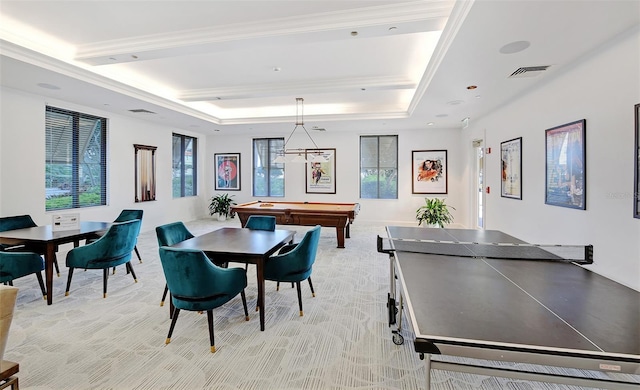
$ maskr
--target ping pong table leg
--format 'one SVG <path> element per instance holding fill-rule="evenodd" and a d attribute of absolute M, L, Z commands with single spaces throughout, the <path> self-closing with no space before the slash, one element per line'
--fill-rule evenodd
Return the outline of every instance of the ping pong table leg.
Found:
<path fill-rule="evenodd" d="M 431 367 L 431 354 L 427 353 L 424 354 L 425 366 L 426 370 L 425 371 L 425 389 L 428 390 L 430 389 Z"/>
<path fill-rule="evenodd" d="M 395 306 L 396 298 L 396 292 L 395 269 L 395 259 L 392 253 L 389 254 L 390 266 L 390 285 L 390 291 L 388 295 L 388 300 L 387 304 L 389 316 L 389 326 L 390 326 L 396 323 L 396 304 Z"/>

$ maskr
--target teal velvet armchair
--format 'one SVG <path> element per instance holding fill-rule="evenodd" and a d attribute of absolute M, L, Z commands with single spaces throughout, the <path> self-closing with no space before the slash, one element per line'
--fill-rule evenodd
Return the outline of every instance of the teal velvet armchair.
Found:
<path fill-rule="evenodd" d="M 159 247 L 166 246 L 171 246 L 180 242 L 195 237 L 186 227 L 183 222 L 174 222 L 156 227 L 156 234 Z M 168 292 L 168 287 L 166 283 L 165 286 L 160 306 L 163 306 Z"/>
<path fill-rule="evenodd" d="M 273 216 L 251 215 L 247 220 L 247 222 L 244 227 L 249 229 L 256 230 L 274 231 L 276 227 L 276 218 Z M 248 270 L 248 263 L 245 263 L 245 269 Z"/>
<path fill-rule="evenodd" d="M 124 222 L 137 219 L 142 221 L 143 214 L 143 210 L 131 209 L 124 209 L 118 216 L 114 221 L 114 223 Z M 98 239 L 102 235 L 96 234 L 97 235 L 86 240 L 86 244 L 92 243 Z M 140 263 L 142 263 L 141 257 L 136 245 L 134 246 L 134 250 Z M 114 271 L 115 274 L 115 268 Z"/>
<path fill-rule="evenodd" d="M 137 279 L 130 261 L 133 249 L 136 244 L 141 222 L 138 218 L 130 221 L 112 224 L 105 234 L 100 238 L 89 244 L 75 248 L 69 251 L 66 258 L 66 264 L 69 269 L 67 285 L 65 295 L 69 295 L 70 286 L 74 269 L 76 268 L 91 269 L 103 269 L 103 297 L 107 297 L 107 288 L 108 272 L 109 268 L 124 264 L 126 264 L 127 269 L 132 275 L 137 284 Z"/>
<path fill-rule="evenodd" d="M 33 220 L 30 215 L 19 215 L 17 216 L 4 217 L 0 218 L 0 232 L 24 228 L 37 227 L 37 225 Z M 22 245 L 11 246 L 13 245 L 0 244 L 0 251 L 13 251 L 36 252 L 40 254 L 44 254 L 44 249 L 40 247 L 26 247 Z M 57 259 L 54 258 L 54 264 L 58 278 L 60 275 Z"/>
<path fill-rule="evenodd" d="M 210 339 L 210 349 L 212 353 L 216 351 L 214 335 L 213 316 L 212 310 L 225 304 L 240 294 L 245 314 L 245 320 L 249 320 L 245 293 L 244 289 L 247 285 L 246 273 L 244 269 L 238 268 L 222 268 L 212 263 L 203 252 L 198 250 L 171 248 L 162 246 L 159 250 L 162 265 L 168 287 L 171 292 L 171 299 L 174 306 L 172 320 L 166 341 L 166 345 L 170 343 L 172 334 L 179 315 L 180 310 L 197 311 L 207 311 L 208 327 Z"/>
<path fill-rule="evenodd" d="M 305 235 L 299 243 L 284 246 L 277 254 L 271 256 L 265 263 L 264 274 L 265 280 L 280 282 L 291 282 L 296 284 L 300 314 L 303 317 L 303 312 L 300 281 L 307 280 L 313 296 L 316 297 L 311 279 L 312 267 L 315 261 L 321 230 L 320 224 L 305 233 Z"/>
<path fill-rule="evenodd" d="M 248 219 L 245 228 L 256 230 L 274 231 L 276 226 L 276 218 L 273 216 L 250 215 Z"/>
<path fill-rule="evenodd" d="M 39 254 L 30 252 L 8 252 L 0 251 L 0 283 L 7 284 L 13 286 L 13 280 L 17 279 L 26 275 L 35 274 L 38 280 L 44 298 L 46 301 L 46 292 L 41 271 L 44 270 L 44 263 L 42 258 Z"/>

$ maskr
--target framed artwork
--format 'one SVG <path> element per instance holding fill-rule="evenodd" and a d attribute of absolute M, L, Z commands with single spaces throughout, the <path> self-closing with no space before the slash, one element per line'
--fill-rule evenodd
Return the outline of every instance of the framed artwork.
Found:
<path fill-rule="evenodd" d="M 501 143 L 501 196 L 503 197 L 517 199 L 522 199 L 522 136 L 511 140 L 505 141 Z"/>
<path fill-rule="evenodd" d="M 634 107 L 635 115 L 635 149 L 634 158 L 635 162 L 634 167 L 634 191 L 633 195 L 634 207 L 634 218 L 640 218 L 640 104 L 636 104 Z"/>
<path fill-rule="evenodd" d="M 223 154 L 214 154 L 215 166 L 215 190 L 226 190 L 239 191 L 241 183 L 240 178 L 240 153 L 225 153 Z"/>
<path fill-rule="evenodd" d="M 545 203 L 551 205 L 586 210 L 586 119 L 580 120 L 546 130 L 546 139 L 545 146 L 546 164 Z"/>
<path fill-rule="evenodd" d="M 412 151 L 412 194 L 447 194 L 448 188 L 448 179 L 447 150 L 420 150 L 416 151 Z"/>
<path fill-rule="evenodd" d="M 336 149 L 320 149 L 318 154 L 317 149 L 313 149 L 313 153 L 308 148 L 305 152 L 307 161 L 305 175 L 306 189 L 306 193 L 336 194 Z M 316 161 L 313 159 L 319 155 L 327 161 Z"/>

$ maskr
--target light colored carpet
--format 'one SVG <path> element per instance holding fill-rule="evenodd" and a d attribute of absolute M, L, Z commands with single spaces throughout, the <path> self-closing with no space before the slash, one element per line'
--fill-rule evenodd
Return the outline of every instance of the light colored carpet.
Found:
<path fill-rule="evenodd" d="M 259 332 L 259 315 L 254 311 L 256 298 L 255 267 L 249 265 L 247 295 L 251 319 L 245 322 L 240 296 L 214 312 L 217 353 L 210 354 L 206 314 L 182 311 L 169 345 L 164 344 L 169 327 L 168 302 L 163 308 L 159 305 L 165 282 L 159 259 L 155 232 L 145 232 L 139 236 L 138 248 L 143 258 L 141 265 L 134 256 L 132 262 L 139 282 L 135 284 L 122 265 L 109 280 L 108 298 L 102 299 L 102 273 L 96 270 L 74 272 L 70 296 L 64 297 L 67 273 L 64 260 L 70 246 L 62 247 L 58 255 L 61 267 L 61 278 L 54 277 L 54 303 L 49 307 L 41 297 L 35 276 L 24 277 L 14 282 L 20 289 L 5 358 L 20 363 L 19 381 L 22 389 L 414 389 L 424 388 L 425 367 L 413 350 L 410 330 L 405 328 L 404 335 L 407 342 L 400 347 L 393 344 L 387 321 L 386 302 L 389 282 L 388 257 L 376 252 L 375 236 L 384 234 L 384 227 L 361 226 L 355 223 L 345 249 L 336 249 L 335 229 L 323 227 L 313 278 L 316 297 L 312 298 L 307 284 L 303 285 L 304 317 L 298 317 L 296 290 L 285 284 L 276 292 L 275 283 L 266 282 L 266 331 Z M 574 387 L 456 373 L 436 370 L 432 374 L 432 389 L 578 389 Z M 240 227 L 237 219 L 224 222 L 204 219 L 186 223 L 195 236 L 226 225 Z M 282 227 L 298 231 L 298 241 L 307 227 Z"/>

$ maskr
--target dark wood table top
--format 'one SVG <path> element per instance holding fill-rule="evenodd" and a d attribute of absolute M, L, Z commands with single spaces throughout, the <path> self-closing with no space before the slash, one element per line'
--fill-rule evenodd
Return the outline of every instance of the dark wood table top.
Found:
<path fill-rule="evenodd" d="M 295 234 L 295 231 L 277 229 L 274 231 L 255 230 L 243 228 L 225 227 L 181 242 L 172 246 L 176 248 L 183 248 L 196 249 L 211 253 L 216 253 L 222 255 L 236 255 L 240 254 L 244 255 L 264 257 L 268 256 L 277 250 L 281 244 L 292 240 Z"/>
<path fill-rule="evenodd" d="M 59 231 L 53 231 L 52 226 L 48 225 L 19 229 L 11 230 L 0 232 L 0 242 L 7 240 L 18 240 L 34 242 L 48 242 L 60 240 L 66 240 L 101 231 L 105 231 L 111 226 L 111 222 L 104 222 L 84 221 L 80 223 L 80 229 Z"/>

